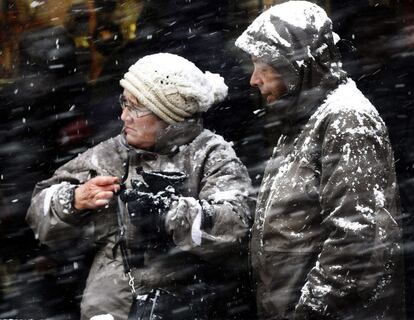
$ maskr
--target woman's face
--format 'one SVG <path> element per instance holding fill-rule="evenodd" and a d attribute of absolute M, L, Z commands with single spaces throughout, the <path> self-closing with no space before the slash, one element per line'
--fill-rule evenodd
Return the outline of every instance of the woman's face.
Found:
<path fill-rule="evenodd" d="M 153 113 L 141 105 L 138 101 L 128 90 L 124 90 L 122 99 L 124 103 L 121 118 L 124 124 L 124 132 L 128 143 L 135 148 L 144 149 L 151 149 L 155 144 L 157 134 L 168 126 L 168 124 Z"/>

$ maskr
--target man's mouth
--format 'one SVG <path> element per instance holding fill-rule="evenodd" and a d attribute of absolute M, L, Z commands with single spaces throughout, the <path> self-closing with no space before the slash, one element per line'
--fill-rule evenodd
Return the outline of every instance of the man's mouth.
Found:
<path fill-rule="evenodd" d="M 269 95 L 266 95 L 266 101 L 267 103 L 271 103 L 275 101 L 276 99 L 277 98 L 273 95 L 271 94 L 267 94 Z"/>
<path fill-rule="evenodd" d="M 259 88 L 259 89 L 263 99 L 268 103 L 270 103 L 274 102 L 276 98 L 271 94 L 273 93 L 263 92 L 260 87 Z"/>

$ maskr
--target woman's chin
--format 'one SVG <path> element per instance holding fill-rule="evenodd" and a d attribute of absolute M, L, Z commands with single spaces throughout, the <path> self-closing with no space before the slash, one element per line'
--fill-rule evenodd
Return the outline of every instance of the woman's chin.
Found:
<path fill-rule="evenodd" d="M 125 137 L 129 145 L 130 144 L 131 146 L 135 146 L 137 143 L 137 139 L 133 139 L 135 138 L 130 134 L 126 132 L 125 133 Z"/>
<path fill-rule="evenodd" d="M 126 139 L 129 145 L 135 148 L 140 149 L 150 149 L 155 144 L 148 141 L 144 141 L 141 139 L 139 139 L 130 135 L 126 134 Z"/>

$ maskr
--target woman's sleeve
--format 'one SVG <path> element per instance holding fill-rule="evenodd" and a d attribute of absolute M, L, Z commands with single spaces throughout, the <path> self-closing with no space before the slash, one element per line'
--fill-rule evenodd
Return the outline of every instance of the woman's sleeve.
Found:
<path fill-rule="evenodd" d="M 71 161 L 58 169 L 50 179 L 38 183 L 35 188 L 32 197 L 31 203 L 26 216 L 26 221 L 34 232 L 36 238 L 42 243 L 54 248 L 64 241 L 78 238 L 84 233 L 89 220 L 85 217 L 85 213 L 76 211 L 73 207 L 74 188 L 78 185 L 86 181 L 90 178 L 90 172 L 82 167 L 80 164 L 85 156 L 81 156 Z"/>
<path fill-rule="evenodd" d="M 167 231 L 171 234 L 176 245 L 183 250 L 189 250 L 203 256 L 210 256 L 216 253 L 223 255 L 223 250 L 239 244 L 245 237 L 251 222 L 251 215 L 248 204 L 248 196 L 250 181 L 246 168 L 237 157 L 234 151 L 229 144 L 223 141 L 208 150 L 203 161 L 203 175 L 200 184 L 198 199 L 191 197 L 180 197 L 168 214 L 165 222 Z"/>

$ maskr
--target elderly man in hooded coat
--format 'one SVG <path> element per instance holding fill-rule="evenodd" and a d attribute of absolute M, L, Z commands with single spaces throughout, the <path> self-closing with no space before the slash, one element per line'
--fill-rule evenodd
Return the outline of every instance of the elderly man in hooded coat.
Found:
<path fill-rule="evenodd" d="M 283 129 L 265 172 L 259 194 L 251 243 L 251 257 L 257 289 L 258 317 L 265 319 L 404 319 L 398 197 L 393 155 L 386 128 L 376 110 L 342 69 L 339 53 L 335 44 L 337 36 L 332 31 L 332 23 L 322 8 L 305 1 L 289 1 L 271 8 L 260 15 L 236 41 L 236 46 L 251 55 L 254 67 L 250 83 L 259 89 L 271 110 L 279 116 Z"/>

